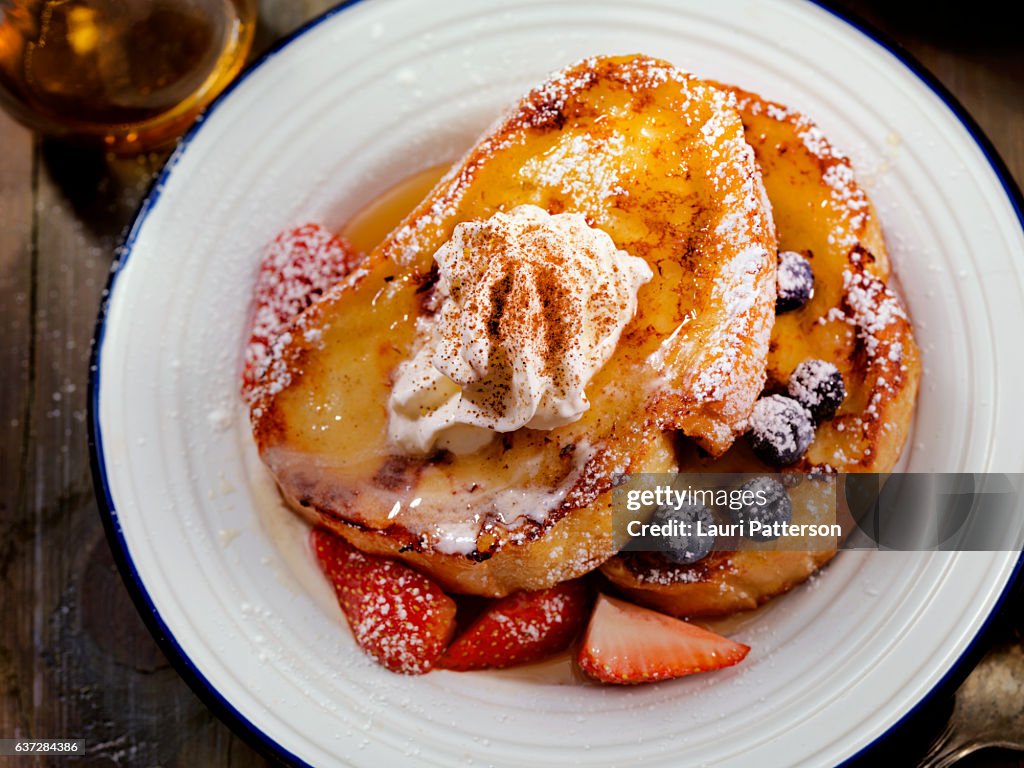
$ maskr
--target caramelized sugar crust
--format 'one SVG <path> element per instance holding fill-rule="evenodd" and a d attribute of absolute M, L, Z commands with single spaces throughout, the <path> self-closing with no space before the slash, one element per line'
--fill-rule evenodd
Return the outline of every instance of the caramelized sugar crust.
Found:
<path fill-rule="evenodd" d="M 890 264 L 877 216 L 866 193 L 856 182 L 848 159 L 836 151 L 813 123 L 803 115 L 739 89 L 729 88 L 736 96 L 749 143 L 753 146 L 771 202 L 781 249 L 802 252 L 809 257 L 815 273 L 815 296 L 802 309 L 779 315 L 773 328 L 768 363 L 768 387 L 783 390 L 793 369 L 808 357 L 830 361 L 841 370 L 848 394 L 836 417 L 820 425 L 806 455 L 793 469 L 805 472 L 888 472 L 895 466 L 908 435 L 921 372 L 919 353 L 908 314 L 896 294 L 889 288 Z M 805 580 L 833 557 L 835 549 L 810 552 L 716 552 L 692 566 L 675 566 L 654 553 L 620 555 L 604 565 L 601 571 L 631 599 L 678 616 L 717 616 L 755 607 Z M 681 450 L 681 465 L 685 471 L 736 472 L 774 471 L 757 460 L 741 440 L 719 460 L 699 457 L 691 447 Z M 805 481 L 793 494 L 831 492 Z M 811 523 L 811 519 L 795 517 L 793 523 Z M 794 502 L 795 511 L 813 506 Z"/>
<path fill-rule="evenodd" d="M 533 90 L 466 155 L 358 270 L 298 318 L 283 349 L 280 379 L 267 383 L 251 414 L 258 447 L 290 504 L 312 520 L 336 530 L 364 550 L 400 557 L 435 576 L 447 589 L 489 595 L 543 587 L 591 570 L 612 554 L 609 507 L 611 486 L 619 472 L 666 471 L 675 465 L 670 434 L 678 429 L 717 455 L 729 448 L 762 388 L 775 298 L 775 235 L 767 197 L 738 113 L 722 91 L 651 58 L 635 56 L 586 59 Z M 655 278 L 640 289 L 638 314 L 626 328 L 614 355 L 586 388 L 591 407 L 578 422 L 548 431 L 518 429 L 472 455 L 403 456 L 387 443 L 387 402 L 396 365 L 409 357 L 417 318 L 427 312 L 436 272 L 432 256 L 458 223 L 528 203 L 556 212 L 578 212 L 610 235 L 618 247 L 649 262 Z"/>

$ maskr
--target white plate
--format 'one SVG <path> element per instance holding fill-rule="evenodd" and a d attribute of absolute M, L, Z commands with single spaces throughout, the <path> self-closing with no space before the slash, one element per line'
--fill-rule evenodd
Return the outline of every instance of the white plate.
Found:
<path fill-rule="evenodd" d="M 374 0 L 331 14 L 255 67 L 213 109 L 168 165 L 135 224 L 99 330 L 93 416 L 97 476 L 115 549 L 141 606 L 184 672 L 223 715 L 280 755 L 314 764 L 482 763 L 503 765 L 628 764 L 834 764 L 852 755 L 888 729 L 936 686 L 980 631 L 1016 570 L 1017 553 L 914 554 L 845 553 L 816 580 L 774 603 L 736 633 L 754 649 L 743 665 L 716 673 L 628 690 L 579 685 L 561 678 L 508 673 L 392 675 L 362 657 L 258 462 L 235 389 L 254 269 L 266 243 L 282 228 L 312 219 L 337 227 L 367 201 L 410 172 L 456 158 L 497 115 L 546 74 L 587 54 L 644 51 L 706 76 L 736 83 L 808 112 L 851 157 L 879 208 L 924 352 L 924 382 L 906 466 L 917 471 L 1020 471 L 1024 469 L 1019 331 L 1024 325 L 1021 256 L 1024 238 L 1012 196 L 970 132 L 932 89 L 886 49 L 822 8 L 794 2 L 631 2 Z"/>

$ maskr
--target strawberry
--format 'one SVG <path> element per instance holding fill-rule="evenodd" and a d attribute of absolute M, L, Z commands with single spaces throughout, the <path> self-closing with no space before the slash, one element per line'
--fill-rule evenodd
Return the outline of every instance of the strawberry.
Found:
<path fill-rule="evenodd" d="M 311 223 L 280 233 L 269 247 L 261 262 L 254 292 L 254 310 L 249 343 L 245 352 L 242 392 L 248 402 L 254 402 L 258 395 L 258 386 L 274 362 L 277 351 L 275 345 L 287 331 L 293 320 L 320 295 L 349 273 L 358 260 L 358 256 L 343 238 L 333 235 L 319 224 Z"/>
<path fill-rule="evenodd" d="M 591 599 L 590 591 L 582 579 L 561 583 L 549 589 L 516 593 L 495 601 L 453 642 L 439 662 L 439 667 L 461 671 L 507 667 L 541 660 L 568 647 L 582 628 Z"/>
<path fill-rule="evenodd" d="M 606 683 L 638 683 L 668 679 L 734 665 L 746 657 L 749 647 L 687 622 L 610 597 L 599 595 L 577 659 L 580 669 L 590 677 Z"/>
<path fill-rule="evenodd" d="M 429 671 L 441 656 L 450 640 L 455 628 L 455 603 L 431 580 L 401 562 L 362 553 L 340 537 L 322 529 L 313 529 L 311 542 L 321 567 L 333 585 L 340 605 L 360 647 L 390 671 L 408 674 L 421 674 Z"/>

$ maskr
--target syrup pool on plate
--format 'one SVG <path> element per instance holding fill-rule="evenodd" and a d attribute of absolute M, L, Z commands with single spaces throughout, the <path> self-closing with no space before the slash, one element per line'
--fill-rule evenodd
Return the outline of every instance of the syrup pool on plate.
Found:
<path fill-rule="evenodd" d="M 342 227 L 340 234 L 345 237 L 358 253 L 368 254 L 426 197 L 428 193 L 448 169 L 448 165 L 438 165 L 418 172 L 398 182 L 359 211 Z"/>

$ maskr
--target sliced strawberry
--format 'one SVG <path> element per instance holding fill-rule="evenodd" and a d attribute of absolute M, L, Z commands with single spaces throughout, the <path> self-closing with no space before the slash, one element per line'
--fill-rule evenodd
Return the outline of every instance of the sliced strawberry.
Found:
<path fill-rule="evenodd" d="M 461 671 L 506 667 L 538 661 L 567 648 L 578 634 L 584 623 L 591 600 L 590 592 L 583 580 L 573 580 L 539 591 L 519 592 L 493 602 L 451 645 L 439 662 L 440 667 Z"/>
<path fill-rule="evenodd" d="M 275 345 L 286 332 L 294 319 L 319 296 L 351 271 L 360 258 L 344 239 L 331 233 L 319 224 L 311 223 L 281 233 L 269 247 L 260 265 L 254 292 L 254 313 L 249 343 L 246 349 L 243 373 L 242 394 L 249 403 L 255 400 L 259 385 L 275 360 Z"/>
<path fill-rule="evenodd" d="M 455 603 L 431 580 L 400 562 L 362 553 L 340 537 L 321 529 L 312 532 L 312 544 L 321 567 L 334 586 L 338 600 L 358 644 L 387 669 L 405 674 L 421 674 L 429 671 L 441 656 L 450 640 L 455 628 Z"/>
<path fill-rule="evenodd" d="M 747 656 L 749 647 L 692 624 L 602 594 L 598 599 L 577 658 L 580 669 L 589 676 L 605 683 L 638 683 L 669 679 L 734 665 Z"/>

